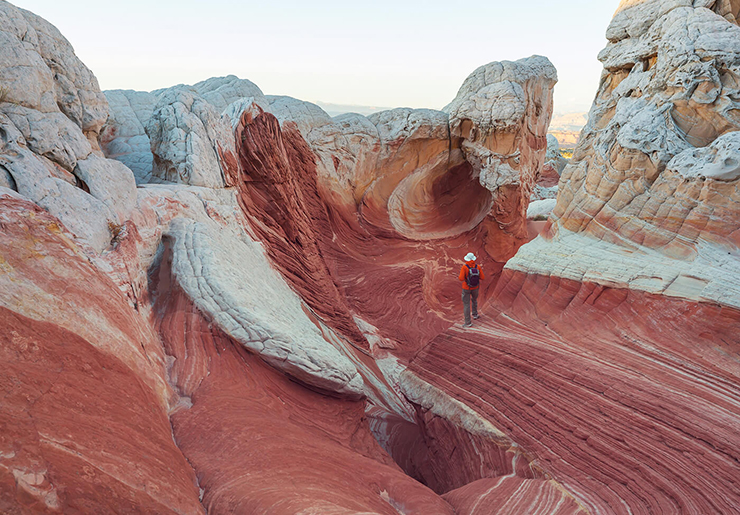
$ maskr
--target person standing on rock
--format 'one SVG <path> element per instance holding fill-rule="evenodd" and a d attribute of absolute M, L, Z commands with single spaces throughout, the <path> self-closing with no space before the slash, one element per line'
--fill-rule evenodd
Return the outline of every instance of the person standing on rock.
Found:
<path fill-rule="evenodd" d="M 479 319 L 477 302 L 479 293 L 480 281 L 485 279 L 483 272 L 476 262 L 477 258 L 473 253 L 469 253 L 464 258 L 465 264 L 462 268 L 459 275 L 459 279 L 462 283 L 462 298 L 464 309 L 464 323 L 463 328 L 472 327 L 471 314 L 471 299 L 472 301 L 472 315 L 473 319 Z"/>

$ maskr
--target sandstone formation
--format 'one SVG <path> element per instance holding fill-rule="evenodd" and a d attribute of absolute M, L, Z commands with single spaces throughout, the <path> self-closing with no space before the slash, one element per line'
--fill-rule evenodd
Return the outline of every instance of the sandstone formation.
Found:
<path fill-rule="evenodd" d="M 738 145 L 737 94 L 740 34 L 729 2 L 653 1 L 622 3 L 608 30 L 609 45 L 600 55 L 605 68 L 597 97 L 572 161 L 564 170 L 548 236 L 525 248 L 508 266 L 514 270 L 545 274 L 556 270 L 561 277 L 740 307 L 737 221 Z"/>
<path fill-rule="evenodd" d="M 548 145 L 545 160 L 545 165 L 550 164 L 557 172 L 559 176 L 564 169 L 568 162 L 569 161 L 561 156 L 560 149 L 560 145 L 557 139 L 549 133 L 547 136 Z"/>
<path fill-rule="evenodd" d="M 180 218 L 171 223 L 165 236 L 171 247 L 172 257 L 171 267 L 174 279 L 193 302 L 196 308 L 216 323 L 232 338 L 259 355 L 278 369 L 288 370 L 291 375 L 317 387 L 362 397 L 362 380 L 354 366 L 324 338 L 319 330 L 303 311 L 301 301 L 270 267 L 258 243 L 249 240 L 240 241 L 238 234 L 229 234 L 215 224 L 200 223 Z M 250 263 L 249 267 L 242 268 L 241 263 Z"/>
<path fill-rule="evenodd" d="M 17 396 L 2 414 L 7 436 L 2 457 L 4 511 L 134 511 L 191 513 L 275 510 L 289 514 L 312 509 L 325 513 L 454 513 L 442 497 L 405 474 L 376 440 L 399 455 L 402 443 L 423 433 L 414 405 L 401 392 L 400 375 L 406 365 L 388 350 L 407 356 L 450 323 L 451 293 L 444 306 L 429 290 L 428 274 L 448 273 L 472 230 L 482 254 L 488 232 L 507 244 L 490 270 L 493 275 L 527 237 L 498 224 L 495 193 L 480 186 L 460 147 L 464 138 L 451 138 L 447 113 L 428 110 L 394 110 L 370 119 L 353 115 L 333 120 L 316 106 L 285 97 L 265 97 L 253 83 L 232 76 L 151 92 L 112 91 L 105 97 L 64 38 L 44 21 L 3 1 L 3 80 L 13 80 L 0 105 L 3 128 L 2 166 L 3 216 L 22 232 L 2 230 L 3 304 L 8 322 L 7 368 L 2 380 Z M 418 457 L 410 456 L 406 464 L 441 493 L 481 476 L 459 461 L 445 475 L 444 443 L 421 443 L 419 450 L 435 461 L 433 474 L 426 474 Z M 367 303 L 374 283 L 400 274 L 412 297 L 393 301 L 418 322 L 401 332 L 402 319 Z M 505 128 L 522 141 L 535 141 L 521 175 L 528 181 L 544 156 L 544 133 L 532 133 L 523 114 L 502 112 L 512 123 Z M 542 77 L 502 77 L 526 105 L 529 86 L 551 90 L 555 72 L 543 57 L 536 60 L 550 74 Z M 480 434 L 471 443 L 512 464 L 505 447 Z M 99 425 L 111 429 L 103 435 L 80 414 L 89 408 L 90 391 L 97 394 Z M 67 358 L 47 346 L 61 337 L 77 363 L 97 362 L 79 369 L 63 365 Z M 56 407 L 82 423 L 53 425 Z M 380 261 L 364 251 L 396 246 L 396 253 Z M 348 286 L 369 273 L 377 278 L 347 294 Z M 70 476 L 80 458 L 90 465 L 81 478 Z M 455 438 L 467 439 L 465 428 L 446 422 Z M 37 378 L 49 370 L 59 370 L 48 385 Z M 437 224 L 438 200 L 447 205 L 441 225 Z M 110 392 L 125 392 L 126 402 L 112 403 Z M 33 431 L 18 421 L 27 415 L 37 423 Z M 544 108 L 537 123 L 546 128 L 550 112 Z M 492 474 L 507 467 L 490 465 L 485 473 Z M 145 425 L 137 410 L 153 414 Z M 528 64 L 508 63 L 513 71 Z"/>
<path fill-rule="evenodd" d="M 543 150 L 548 148 L 547 131 L 552 115 L 553 98 L 552 89 L 557 80 L 555 70 L 545 57 L 533 57 L 525 61 L 494 63 L 480 68 L 467 78 L 457 96 L 445 109 L 450 115 L 451 135 L 463 138 L 462 148 L 467 161 L 472 164 L 474 175 L 479 177 L 481 184 L 493 193 L 495 200 L 513 197 L 517 200 L 500 202 L 508 208 L 506 214 L 498 214 L 497 221 L 506 225 L 523 227 L 528 203 L 544 161 Z"/>
<path fill-rule="evenodd" d="M 739 376 L 737 331 L 740 327 L 737 190 L 738 136 L 735 112 L 740 33 L 735 21 L 737 7 L 728 2 L 657 1 L 623 2 L 607 32 L 609 44 L 600 55 L 605 69 L 597 96 L 572 162 L 563 170 L 555 208 L 541 236 L 523 247 L 507 264 L 484 319 L 472 332 L 452 329 L 438 336 L 415 357 L 408 371 L 464 403 L 513 441 L 585 510 L 594 513 L 737 513 L 739 504 L 736 480 L 740 471 L 733 428 L 738 425 L 737 385 Z M 459 507 L 471 497 L 454 500 L 454 491 L 445 497 Z M 539 203 L 531 204 L 530 215 L 541 212 Z"/>
<path fill-rule="evenodd" d="M 107 247 L 113 235 L 111 228 L 122 224 L 130 215 L 136 196 L 133 174 L 119 163 L 103 159 L 96 141 L 107 116 L 107 104 L 94 76 L 74 54 L 70 45 L 55 27 L 32 13 L 18 9 L 4 1 L 0 5 L 0 37 L 2 41 L 2 55 L 0 63 L 0 83 L 3 87 L 0 105 L 0 166 L 3 170 L 3 184 L 12 188 L 58 217 L 78 238 L 98 252 Z"/>
<path fill-rule="evenodd" d="M 152 176 L 162 181 L 214 188 L 223 187 L 225 183 L 225 173 L 222 166 L 220 153 L 233 153 L 233 139 L 228 121 L 221 119 L 220 115 L 210 103 L 201 97 L 190 87 L 174 87 L 163 92 L 158 98 L 151 116 L 145 128 L 150 141 L 153 158 Z"/>
<path fill-rule="evenodd" d="M 455 507 L 457 513 L 461 515 L 472 515 L 476 513 L 517 513 L 533 515 L 549 515 L 582 514 L 589 513 L 571 497 L 566 496 L 557 484 L 546 480 L 528 481 L 515 477 L 506 476 L 495 479 L 481 479 L 442 496 Z"/>
<path fill-rule="evenodd" d="M 58 220 L 34 204 L 5 190 L 0 192 L 0 218 L 3 236 L 0 240 L 1 324 L 0 335 L 3 370 L 0 379 L 3 393 L 0 422 L 0 511 L 10 514 L 35 512 L 54 513 L 119 511 L 203 514 L 194 472 L 172 440 L 168 409 L 175 396 L 165 379 L 165 352 L 148 323 L 133 311 L 111 281 L 90 263 Z"/>
<path fill-rule="evenodd" d="M 0 0 L 0 283 L 0 351 L 4 365 L 0 382 L 0 512 L 36 512 L 418 514 L 725 514 L 738 512 L 739 436 L 740 243 L 737 211 L 740 152 L 736 115 L 739 5 L 725 0 L 623 1 L 610 27 L 600 90 L 572 162 L 565 164 L 548 133 L 556 71 L 544 56 L 485 65 L 472 73 L 444 111 L 399 108 L 364 116 L 351 113 L 332 118 L 318 106 L 291 97 L 265 95 L 254 83 L 231 75 L 150 92 L 100 91 L 94 78 L 56 29 L 38 17 Z M 459 328 L 461 257 L 474 251 L 485 271 L 479 319 L 472 330 Z"/>
<path fill-rule="evenodd" d="M 633 290 L 611 288 L 559 278 L 505 271 L 497 289 L 497 303 L 472 333 L 453 329 L 439 336 L 414 359 L 410 370 L 470 406 L 522 447 L 532 461 L 591 513 L 736 513 L 739 503 L 735 484 L 739 467 L 735 432 L 740 415 L 737 402 L 738 344 L 735 334 L 740 323 L 740 311 L 659 296 Z"/>
<path fill-rule="evenodd" d="M 407 513 L 453 515 L 453 509 L 430 490 L 403 474 L 373 438 L 364 419 L 363 403 L 336 399 L 306 389 L 266 366 L 206 320 L 181 289 L 174 287 L 161 292 L 157 307 L 161 308 L 160 331 L 166 350 L 176 361 L 170 377 L 187 403 L 171 417 L 175 439 L 183 453 L 196 470 L 203 493 L 202 502 L 208 513 L 295 513 L 308 512 L 332 514 L 357 513 L 395 514 L 402 510 Z M 167 280 L 167 270 L 161 267 L 158 280 Z"/>
<path fill-rule="evenodd" d="M 153 157 L 150 140 L 146 133 L 146 126 L 153 113 L 156 102 L 156 98 L 152 93 L 118 90 L 104 92 L 110 108 L 108 119 L 101 133 L 100 142 L 102 149 L 109 158 L 118 160 L 127 166 L 134 173 L 137 184 L 144 184 L 152 182 Z"/>

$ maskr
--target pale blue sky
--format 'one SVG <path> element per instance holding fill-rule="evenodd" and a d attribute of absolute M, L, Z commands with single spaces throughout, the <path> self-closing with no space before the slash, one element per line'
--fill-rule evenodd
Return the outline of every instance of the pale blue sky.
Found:
<path fill-rule="evenodd" d="M 377 0 L 370 2 L 327 0 L 302 1 L 154 0 L 107 1 L 103 0 L 15 0 L 15 5 L 32 11 L 56 25 L 74 46 L 78 56 L 94 71 L 103 89 L 116 88 L 150 90 L 180 83 L 193 83 L 212 76 L 232 74 L 252 80 L 267 94 L 284 94 L 311 101 L 372 106 L 441 108 L 453 99 L 464 78 L 480 65 L 499 60 L 514 60 L 534 54 L 547 55 L 558 69 L 560 81 L 556 91 L 556 112 L 587 111 L 593 99 L 602 67 L 595 57 L 606 44 L 604 33 L 619 0 L 585 0 L 471 1 L 464 3 L 434 0 Z"/>

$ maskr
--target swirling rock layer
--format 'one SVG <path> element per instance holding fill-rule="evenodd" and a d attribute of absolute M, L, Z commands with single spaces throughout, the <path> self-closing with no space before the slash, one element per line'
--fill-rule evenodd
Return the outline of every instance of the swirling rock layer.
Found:
<path fill-rule="evenodd" d="M 446 110 L 394 109 L 366 117 L 350 114 L 332 119 L 316 105 L 286 97 L 265 96 L 253 83 L 230 76 L 148 93 L 110 92 L 110 106 L 63 36 L 47 23 L 0 0 L 0 77 L 6 85 L 0 105 L 0 348 L 4 365 L 0 374 L 0 507 L 3 512 L 349 513 L 734 513 L 738 511 L 740 267 L 738 208 L 738 2 L 703 0 L 623 1 L 609 28 L 602 83 L 581 143 L 555 189 L 561 164 L 553 148 L 543 169 L 555 71 L 545 57 L 489 64 L 473 72 Z M 475 329 L 451 327 L 460 317 L 459 260 L 472 250 L 487 275 Z"/>
<path fill-rule="evenodd" d="M 574 499 L 563 492 L 561 488 L 554 482 L 542 480 L 528 480 L 509 476 L 505 476 L 500 478 L 479 480 L 454 491 L 447 493 L 443 497 L 455 507 L 457 515 L 472 515 L 476 513 L 518 513 L 532 515 L 551 515 L 582 514 L 589 513 L 586 509 L 579 505 Z"/>
<path fill-rule="evenodd" d="M 238 234 L 218 234 L 226 231 L 215 224 L 200 223 L 180 218 L 172 222 L 165 238 L 172 252 L 170 265 L 176 281 L 198 308 L 234 339 L 279 369 L 315 387 L 356 397 L 362 397 L 362 380 L 355 368 L 344 355 L 327 342 L 321 332 L 307 316 L 301 301 L 287 286 L 269 265 L 257 243 L 252 241 L 240 241 Z M 242 263 L 251 263 L 247 269 Z"/>
<path fill-rule="evenodd" d="M 271 101 L 268 112 L 255 102 L 232 106 L 228 111 L 234 125 L 241 174 L 236 182 L 243 207 L 260 239 L 268 244 L 268 253 L 294 287 L 324 322 L 348 337 L 359 347 L 368 348 L 353 319 L 356 314 L 371 324 L 389 341 L 404 342 L 397 355 L 409 356 L 457 317 L 457 283 L 441 279 L 456 276 L 460 257 L 471 250 L 481 256 L 491 279 L 529 237 L 521 208 L 532 188 L 546 148 L 544 133 L 528 151 L 536 163 L 524 163 L 516 174 L 527 187 L 498 192 L 495 197 L 472 176 L 472 167 L 458 147 L 464 138 L 450 136 L 447 114 L 437 111 L 400 109 L 384 112 L 367 119 L 352 114 L 332 122 L 317 106 L 281 96 Z M 523 95 L 520 101 L 523 110 L 502 126 L 485 126 L 491 138 L 501 129 L 519 139 L 530 141 L 530 128 L 551 115 L 546 106 L 528 115 L 527 82 L 522 79 L 522 86 L 509 77 L 507 83 Z M 489 102 L 477 116 L 482 120 L 497 108 Z M 552 88 L 553 82 L 545 78 L 536 87 Z M 463 100 L 477 91 L 469 88 L 459 94 Z M 545 68 L 552 66 L 540 58 L 536 63 Z M 513 69 L 526 64 L 509 63 Z M 483 122 L 476 119 L 471 128 Z"/>
<path fill-rule="evenodd" d="M 737 387 L 740 370 L 736 332 L 740 322 L 740 311 L 706 304 L 690 303 L 623 289 L 614 289 L 552 277 L 505 272 L 497 290 L 497 305 L 472 332 L 453 329 L 438 337 L 413 360 L 410 370 L 478 411 L 517 443 L 536 465 L 542 467 L 583 505 L 595 513 L 735 513 L 739 502 L 735 481 L 740 470 L 736 429 L 740 416 Z"/>
<path fill-rule="evenodd" d="M 193 471 L 173 441 L 167 410 L 172 394 L 164 379 L 164 353 L 145 322 L 135 314 L 117 288 L 86 259 L 57 220 L 29 202 L 4 195 L 0 197 L 0 279 L 3 283 L 0 310 L 0 353 L 3 365 L 0 383 L 3 393 L 0 414 L 0 511 L 7 514 L 97 512 L 203 513 Z"/>
<path fill-rule="evenodd" d="M 328 514 L 365 513 L 454 514 L 452 508 L 430 490 L 405 475 L 379 446 L 369 431 L 361 402 L 334 399 L 306 389 L 270 368 L 208 322 L 177 286 L 168 289 L 161 283 L 158 310 L 161 314 L 159 326 L 167 352 L 175 359 L 170 377 L 183 398 L 183 408 L 172 416 L 174 432 L 180 448 L 198 473 L 200 487 L 204 490 L 203 504 L 209 513 L 299 513 L 309 511 Z"/>

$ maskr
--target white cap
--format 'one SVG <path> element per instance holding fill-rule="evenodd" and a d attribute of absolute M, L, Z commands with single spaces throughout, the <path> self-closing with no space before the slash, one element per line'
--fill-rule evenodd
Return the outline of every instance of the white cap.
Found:
<path fill-rule="evenodd" d="M 465 256 L 464 260 L 467 261 L 474 261 L 477 259 L 475 255 L 473 253 L 469 253 Z"/>

